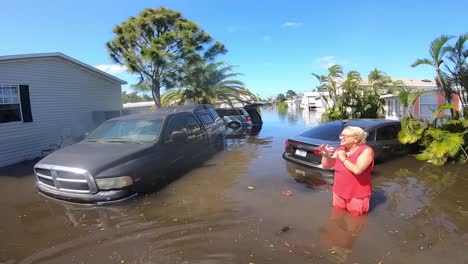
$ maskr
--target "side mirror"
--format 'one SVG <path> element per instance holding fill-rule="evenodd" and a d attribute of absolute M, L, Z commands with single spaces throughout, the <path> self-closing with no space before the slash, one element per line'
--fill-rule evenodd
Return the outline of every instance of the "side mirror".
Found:
<path fill-rule="evenodd" d="M 176 132 L 172 132 L 170 136 L 170 140 L 174 141 L 175 142 L 184 142 L 187 138 L 186 133 L 183 131 L 174 131 Z"/>

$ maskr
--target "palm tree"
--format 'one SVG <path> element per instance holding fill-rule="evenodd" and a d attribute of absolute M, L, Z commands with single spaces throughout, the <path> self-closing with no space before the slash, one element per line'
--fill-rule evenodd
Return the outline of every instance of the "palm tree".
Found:
<path fill-rule="evenodd" d="M 450 73 L 449 80 L 457 87 L 456 91 L 460 98 L 465 110 L 464 116 L 468 118 L 468 65 L 467 61 L 468 55 L 468 48 L 464 45 L 468 40 L 468 34 L 460 35 L 455 45 L 450 47 L 450 51 L 448 57 L 449 60 L 452 64 L 452 68 L 446 66 L 447 71 Z"/>
<path fill-rule="evenodd" d="M 170 90 L 163 95 L 161 100 L 164 105 L 183 104 L 190 102 L 205 104 L 215 104 L 219 101 L 225 101 L 232 106 L 234 100 L 242 102 L 248 102 L 256 99 L 256 96 L 245 87 L 244 83 L 234 78 L 242 74 L 233 72 L 233 66 L 227 65 L 223 62 L 206 63 L 202 62 L 191 66 L 185 69 L 185 75 L 181 83 L 182 88 L 177 88 Z"/>
<path fill-rule="evenodd" d="M 399 88 L 398 94 L 398 98 L 400 102 L 403 107 L 403 111 L 406 115 L 408 117 L 412 117 L 412 113 L 413 107 L 416 101 L 425 91 L 423 90 L 414 90 L 407 86 L 403 86 Z"/>
<path fill-rule="evenodd" d="M 452 100 L 452 90 L 450 86 L 447 82 L 444 74 L 440 67 L 444 63 L 443 59 L 446 53 L 450 52 L 450 47 L 445 45 L 452 37 L 450 36 L 442 35 L 431 42 L 430 46 L 430 50 L 429 50 L 431 58 L 417 59 L 410 67 L 416 67 L 420 65 L 428 65 L 433 66 L 436 70 L 436 82 L 438 86 L 444 93 L 447 103 L 450 103 Z M 453 110 L 452 115 L 453 117 Z"/>

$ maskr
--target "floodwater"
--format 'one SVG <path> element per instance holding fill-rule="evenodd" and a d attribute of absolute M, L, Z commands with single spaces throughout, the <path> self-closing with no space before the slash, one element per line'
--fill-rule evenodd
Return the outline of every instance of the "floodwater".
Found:
<path fill-rule="evenodd" d="M 365 217 L 352 217 L 345 213 L 334 211 L 331 207 L 330 179 L 324 178 L 303 167 L 286 162 L 281 158 L 285 139 L 306 130 L 320 119 L 317 113 L 299 112 L 278 113 L 276 109 L 262 109 L 264 124 L 260 134 L 243 139 L 229 139 L 226 149 L 157 192 L 113 205 L 89 206 L 56 201 L 36 194 L 30 162 L 0 170 L 0 263 L 247 263 L 468 263 L 468 174 L 466 165 L 434 167 L 409 156 L 378 164 L 374 173 L 371 212 Z"/>

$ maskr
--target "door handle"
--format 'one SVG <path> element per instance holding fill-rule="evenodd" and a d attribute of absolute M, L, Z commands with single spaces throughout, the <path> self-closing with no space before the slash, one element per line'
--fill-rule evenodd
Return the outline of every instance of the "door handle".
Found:
<path fill-rule="evenodd" d="M 386 145 L 381 148 L 383 149 L 389 149 L 392 147 L 388 145 Z"/>

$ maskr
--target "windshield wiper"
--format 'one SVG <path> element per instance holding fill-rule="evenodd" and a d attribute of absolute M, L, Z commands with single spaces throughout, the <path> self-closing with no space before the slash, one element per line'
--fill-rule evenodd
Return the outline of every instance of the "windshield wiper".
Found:
<path fill-rule="evenodd" d="M 138 141 L 124 140 L 124 139 L 120 137 L 116 137 L 114 138 L 110 138 L 98 140 L 101 142 L 105 142 L 118 143 L 130 143 L 143 144 L 143 143 Z"/>

